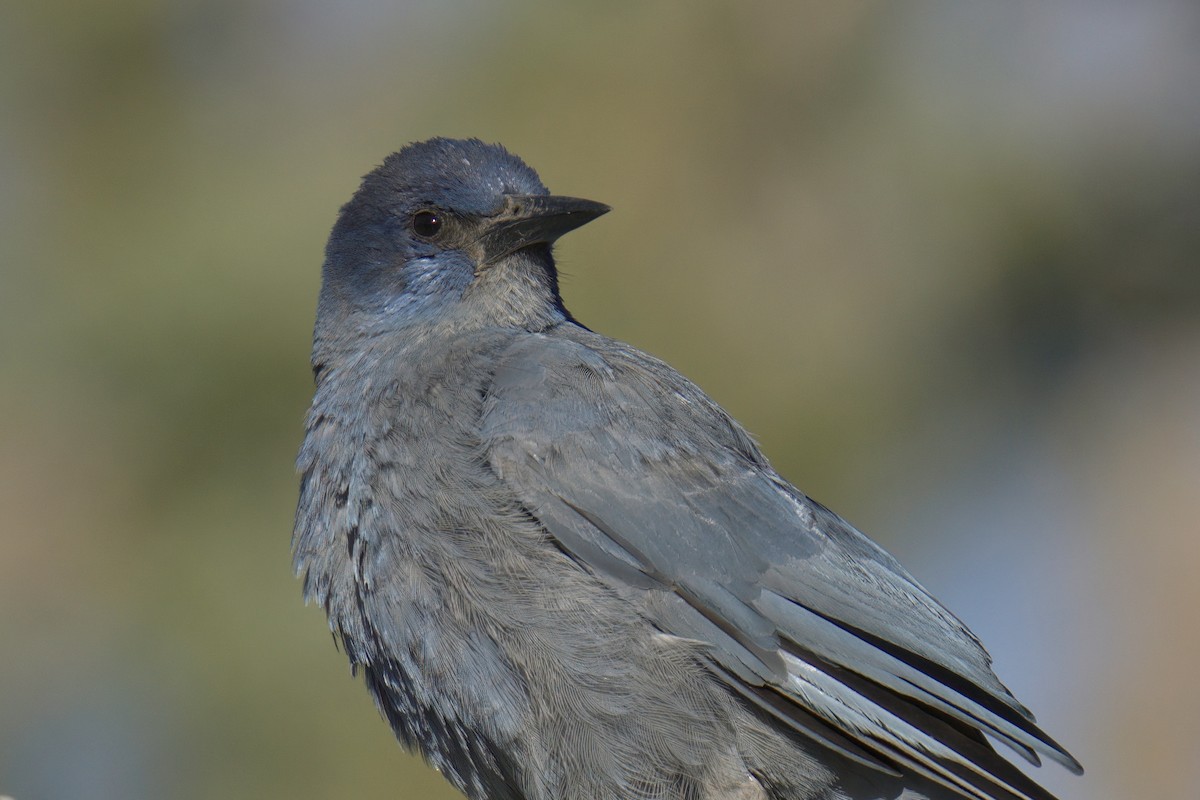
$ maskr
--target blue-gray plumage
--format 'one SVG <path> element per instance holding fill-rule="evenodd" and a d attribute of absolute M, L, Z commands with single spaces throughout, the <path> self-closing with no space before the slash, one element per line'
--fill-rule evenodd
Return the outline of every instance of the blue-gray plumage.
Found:
<path fill-rule="evenodd" d="M 901 798 L 906 797 L 1046 800 L 1051 796 L 994 751 L 985 735 L 1036 763 L 1042 754 L 1078 772 L 1079 764 L 1044 733 L 991 671 L 989 657 L 973 634 L 877 545 L 782 479 L 739 425 L 693 384 L 659 360 L 580 326 L 562 305 L 550 246 L 558 236 L 608 211 L 599 203 L 550 195 L 533 170 L 500 146 L 436 138 L 401 150 L 368 176 L 337 219 L 327 249 L 312 355 L 317 386 L 298 463 L 303 476 L 294 537 L 295 562 L 309 598 L 325 607 L 334 632 L 403 744 L 420 752 L 471 798 L 524 800 Z"/>

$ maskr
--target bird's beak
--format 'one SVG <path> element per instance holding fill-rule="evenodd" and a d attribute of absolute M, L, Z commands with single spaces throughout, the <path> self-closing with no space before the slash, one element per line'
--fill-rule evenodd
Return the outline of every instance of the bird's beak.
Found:
<path fill-rule="evenodd" d="M 578 198 L 550 195 L 508 195 L 505 207 L 499 213 L 485 221 L 485 227 L 478 241 L 483 251 L 482 265 L 485 266 L 518 250 L 532 245 L 552 243 L 562 235 L 608 212 L 610 207 L 601 203 Z"/>

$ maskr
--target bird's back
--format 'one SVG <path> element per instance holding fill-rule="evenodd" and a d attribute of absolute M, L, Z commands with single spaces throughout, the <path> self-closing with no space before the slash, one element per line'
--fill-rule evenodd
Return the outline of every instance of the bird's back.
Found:
<path fill-rule="evenodd" d="M 309 598 L 327 607 L 333 629 L 401 740 L 420 751 L 472 798 L 785 798 L 791 799 L 855 797 L 852 762 L 841 775 L 829 766 L 831 756 L 796 734 L 779 731 L 768 715 L 737 698 L 713 674 L 711 644 L 670 634 L 661 628 L 662 598 L 604 581 L 564 550 L 488 461 L 495 431 L 484 432 L 489 411 L 494 414 L 497 366 L 507 365 L 504 381 L 513 381 L 511 352 L 542 349 L 549 364 L 560 341 L 573 348 L 582 330 L 571 326 L 560 336 L 495 330 L 416 340 L 410 350 L 360 358 L 351 368 L 364 374 L 325 373 L 313 405 L 300 463 L 304 478 L 295 551 Z M 525 390 L 534 393 L 570 392 L 573 403 L 588 404 L 587 374 L 577 384 L 549 386 L 536 358 L 525 364 Z M 901 784 L 883 774 L 867 776 L 864 796 L 895 797 Z M 592 351 L 599 369 L 605 355 Z"/>

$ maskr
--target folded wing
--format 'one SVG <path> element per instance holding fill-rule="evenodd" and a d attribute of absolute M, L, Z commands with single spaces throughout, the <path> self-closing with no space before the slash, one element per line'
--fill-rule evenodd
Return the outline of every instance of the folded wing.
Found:
<path fill-rule="evenodd" d="M 854 759 L 882 771 L 911 770 L 972 798 L 1049 798 L 1048 794 L 993 751 L 981 734 L 986 733 L 1037 765 L 1039 752 L 1077 772 L 1080 765 L 1045 734 L 991 671 L 989 656 L 966 627 L 929 595 L 894 559 L 844 521 L 779 478 L 744 433 L 704 394 L 661 362 L 573 326 L 561 336 L 537 335 L 522 339 L 500 360 L 484 410 L 482 435 L 491 465 L 569 556 L 620 591 L 653 593 L 660 628 L 675 635 L 707 642 L 712 665 L 734 691 L 788 725 Z"/>

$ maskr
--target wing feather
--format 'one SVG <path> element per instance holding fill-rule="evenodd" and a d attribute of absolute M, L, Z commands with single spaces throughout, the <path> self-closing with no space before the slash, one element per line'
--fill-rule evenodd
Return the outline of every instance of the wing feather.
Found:
<path fill-rule="evenodd" d="M 1048 794 L 994 752 L 979 733 L 984 731 L 1036 765 L 1039 752 L 1078 772 L 1079 764 L 1041 730 L 990 669 L 990 658 L 969 629 L 927 593 L 893 558 L 843 520 L 783 482 L 734 422 L 698 389 L 660 362 L 582 329 L 570 328 L 561 336 L 535 335 L 516 343 L 497 364 L 481 428 L 491 465 L 569 555 L 622 592 L 658 593 L 659 624 L 667 633 L 708 643 L 714 667 L 740 695 L 794 729 L 879 770 L 910 769 L 971 797 L 1049 798 Z"/>

